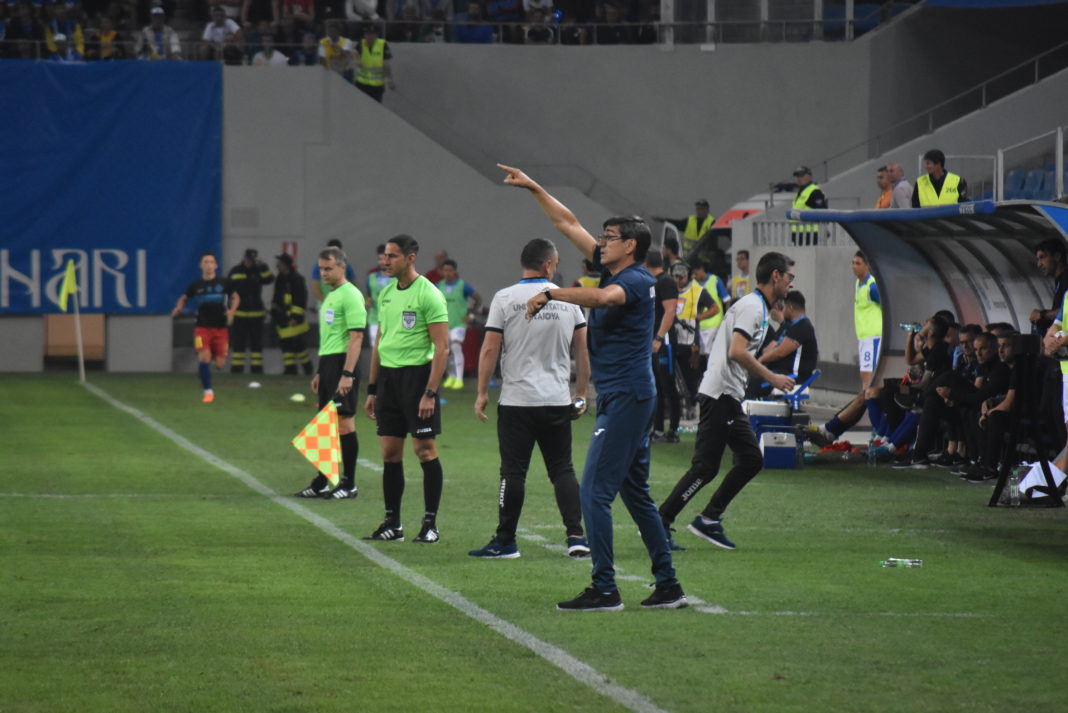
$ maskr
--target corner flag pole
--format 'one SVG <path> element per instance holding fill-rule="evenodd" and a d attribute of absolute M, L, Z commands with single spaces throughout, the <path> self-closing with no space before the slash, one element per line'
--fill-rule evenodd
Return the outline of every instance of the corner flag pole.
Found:
<path fill-rule="evenodd" d="M 61 310 L 66 312 L 66 305 L 68 296 L 73 296 L 75 332 L 78 356 L 79 378 L 80 382 L 86 382 L 83 343 L 80 322 L 79 293 L 75 268 L 73 259 L 69 259 L 67 264 L 63 281 L 60 289 L 59 304 Z"/>

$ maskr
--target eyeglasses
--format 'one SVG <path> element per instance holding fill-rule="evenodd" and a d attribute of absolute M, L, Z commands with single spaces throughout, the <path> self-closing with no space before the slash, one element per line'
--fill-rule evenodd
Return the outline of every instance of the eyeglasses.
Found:
<path fill-rule="evenodd" d="M 599 243 L 606 244 L 611 241 L 616 240 L 622 240 L 627 239 L 622 236 L 618 235 L 612 235 L 602 234 L 595 239 Z"/>
<path fill-rule="evenodd" d="M 794 283 L 797 277 L 796 273 L 788 272 L 782 274 L 785 276 L 789 284 Z"/>

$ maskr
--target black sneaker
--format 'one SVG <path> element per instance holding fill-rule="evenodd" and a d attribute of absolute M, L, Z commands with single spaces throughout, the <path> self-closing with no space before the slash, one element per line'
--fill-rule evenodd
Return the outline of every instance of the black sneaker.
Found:
<path fill-rule="evenodd" d="M 348 487 L 341 485 L 339 487 L 324 493 L 321 497 L 332 500 L 335 499 L 339 500 L 344 499 L 355 499 L 358 495 L 358 490 L 355 485 Z"/>
<path fill-rule="evenodd" d="M 957 466 L 951 469 L 951 474 L 960 476 L 962 478 L 969 473 L 974 464 L 966 460 L 961 459 Z"/>
<path fill-rule="evenodd" d="M 688 607 L 688 603 L 685 595 L 680 585 L 676 584 L 667 586 L 657 586 L 652 595 L 647 598 L 640 603 L 641 606 L 647 608 L 657 608 L 676 609 Z"/>
<path fill-rule="evenodd" d="M 388 541 L 404 541 L 403 527 L 399 524 L 395 524 L 385 521 L 369 536 L 364 537 L 365 540 Z"/>
<path fill-rule="evenodd" d="M 469 555 L 475 557 L 488 559 L 497 558 L 509 559 L 514 558 L 519 558 L 520 554 L 517 545 L 514 541 L 506 545 L 501 543 L 495 535 L 487 545 L 479 549 L 469 551 Z"/>
<path fill-rule="evenodd" d="M 974 476 L 978 472 L 980 467 L 978 463 L 972 462 L 964 465 L 961 469 L 956 472 L 960 479 L 966 480 Z"/>
<path fill-rule="evenodd" d="M 580 535 L 576 536 L 568 536 L 566 542 L 567 552 L 568 556 L 578 559 L 590 556 L 590 548 L 587 539 L 583 536 Z"/>
<path fill-rule="evenodd" d="M 957 462 L 955 455 L 947 452 L 942 452 L 935 460 L 931 461 L 931 465 L 942 468 L 951 468 L 955 466 Z"/>
<path fill-rule="evenodd" d="M 439 541 L 440 537 L 439 531 L 437 530 L 435 522 L 423 519 L 421 530 L 413 541 L 417 543 L 435 543 Z"/>
<path fill-rule="evenodd" d="M 686 528 L 692 533 L 705 540 L 725 549 L 732 550 L 737 547 L 725 534 L 721 521 L 717 520 L 706 523 L 700 515 L 694 519 L 694 521 Z"/>
<path fill-rule="evenodd" d="M 967 482 L 975 484 L 981 484 L 988 481 L 996 479 L 998 476 L 998 472 L 991 468 L 984 466 L 980 466 L 975 469 L 975 471 L 964 478 Z"/>
<path fill-rule="evenodd" d="M 910 459 L 906 458 L 893 464 L 892 468 L 897 469 L 928 469 L 932 465 L 930 460 L 925 457 L 917 459 L 915 458 Z"/>
<path fill-rule="evenodd" d="M 598 591 L 592 584 L 578 596 L 571 600 L 557 603 L 556 608 L 562 611 L 621 611 L 624 607 L 618 590 L 605 594 Z"/>
<path fill-rule="evenodd" d="M 662 443 L 675 444 L 679 443 L 680 439 L 676 431 L 667 431 L 664 435 Z"/>
<path fill-rule="evenodd" d="M 321 489 L 316 489 L 314 485 L 310 485 L 304 489 L 294 494 L 294 497 L 301 498 L 318 498 L 325 497 L 330 491 L 329 482 Z"/>

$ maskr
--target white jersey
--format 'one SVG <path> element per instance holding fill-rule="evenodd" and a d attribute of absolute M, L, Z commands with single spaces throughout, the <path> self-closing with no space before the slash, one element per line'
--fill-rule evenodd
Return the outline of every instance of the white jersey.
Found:
<path fill-rule="evenodd" d="M 501 370 L 503 380 L 499 404 L 507 406 L 560 406 L 571 404 L 570 377 L 570 347 L 575 330 L 586 326 L 585 318 L 578 305 L 552 300 L 531 320 L 527 321 L 527 302 L 534 294 L 559 287 L 543 278 L 525 280 L 496 292 L 490 307 L 485 329 L 502 333 Z"/>
<path fill-rule="evenodd" d="M 736 301 L 726 313 L 719 329 L 722 333 L 713 341 L 709 354 L 708 366 L 700 384 L 699 393 L 716 399 L 725 394 L 739 401 L 743 400 L 749 372 L 728 356 L 734 333 L 741 333 L 748 338 L 747 351 L 755 356 L 763 342 L 768 326 L 768 314 L 767 303 L 762 293 L 757 290 Z"/>

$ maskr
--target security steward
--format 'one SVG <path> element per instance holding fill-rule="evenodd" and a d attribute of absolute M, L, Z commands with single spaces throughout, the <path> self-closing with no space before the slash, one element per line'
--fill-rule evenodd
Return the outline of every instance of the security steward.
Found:
<path fill-rule="evenodd" d="M 797 191 L 792 203 L 792 209 L 824 209 L 828 207 L 825 195 L 818 185 L 814 183 L 811 170 L 803 165 L 796 168 L 792 174 L 797 185 Z M 814 245 L 818 243 L 819 227 L 815 224 L 802 223 L 791 219 L 791 244 L 796 245 Z"/>
<path fill-rule="evenodd" d="M 923 157 L 926 174 L 917 179 L 912 198 L 912 204 L 913 208 L 940 205 L 949 205 L 968 201 L 966 180 L 956 174 L 950 173 L 945 170 L 945 155 L 941 150 L 933 149 L 926 152 Z"/>
<path fill-rule="evenodd" d="M 682 256 L 690 256 L 692 251 L 697 245 L 706 232 L 711 228 L 716 218 L 709 213 L 709 202 L 703 198 L 695 202 L 695 213 L 684 219 L 673 219 L 656 216 L 652 219 L 672 224 L 682 233 Z"/>
<path fill-rule="evenodd" d="M 363 36 L 353 51 L 353 56 L 356 62 L 355 86 L 380 103 L 383 99 L 386 82 L 392 91 L 396 89 L 392 76 L 391 63 L 391 51 L 385 40 L 379 37 L 378 29 L 374 23 L 367 23 L 364 27 Z"/>
<path fill-rule="evenodd" d="M 231 331 L 231 342 L 232 350 L 231 373 L 244 373 L 246 351 L 250 352 L 250 371 L 254 374 L 263 374 L 263 328 L 266 311 L 262 296 L 262 287 L 273 282 L 275 278 L 267 265 L 258 259 L 258 252 L 253 249 L 247 249 L 241 263 L 231 269 L 227 277 L 233 288 L 240 298 L 239 308 L 235 313 Z"/>

